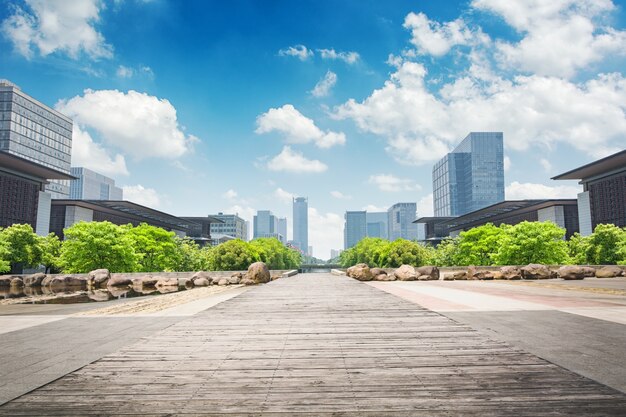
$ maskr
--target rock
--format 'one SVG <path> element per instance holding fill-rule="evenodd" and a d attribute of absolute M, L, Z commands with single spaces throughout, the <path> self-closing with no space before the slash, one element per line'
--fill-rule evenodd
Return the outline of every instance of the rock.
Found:
<path fill-rule="evenodd" d="M 471 266 L 468 269 L 467 273 L 468 275 L 468 279 L 477 280 L 490 280 L 494 279 L 493 275 L 491 271 L 483 270 L 477 270 L 475 267 Z"/>
<path fill-rule="evenodd" d="M 396 276 L 394 274 L 390 274 L 383 273 L 376 275 L 374 278 L 374 280 L 379 281 L 394 281 L 396 280 Z"/>
<path fill-rule="evenodd" d="M 13 277 L 8 276 L 10 277 L 0 277 L 0 287 L 9 287 L 10 285 L 10 283 L 13 278 Z"/>
<path fill-rule="evenodd" d="M 574 266 L 566 265 L 568 266 L 563 266 L 559 268 L 557 272 L 559 278 L 566 280 L 577 280 L 585 278 L 585 272 L 582 267 L 578 266 Z"/>
<path fill-rule="evenodd" d="M 132 280 L 130 277 L 121 275 L 116 275 L 112 277 L 111 276 L 109 280 L 108 278 L 107 285 L 108 287 L 125 286 L 132 285 Z"/>
<path fill-rule="evenodd" d="M 201 271 L 194 273 L 191 279 L 194 283 L 195 286 L 195 281 L 198 279 L 203 278 L 210 282 L 212 279 L 211 275 L 209 272 L 205 271 Z"/>
<path fill-rule="evenodd" d="M 592 267 L 584 266 L 580 268 L 584 269 L 583 270 L 584 276 L 587 277 L 595 277 L 596 273 L 596 269 Z"/>
<path fill-rule="evenodd" d="M 135 278 L 132 281 L 133 286 L 144 287 L 155 287 L 158 281 L 158 277 L 154 277 L 150 275 L 146 275 L 141 277 Z"/>
<path fill-rule="evenodd" d="M 449 280 L 466 280 L 468 279 L 468 275 L 467 271 L 461 271 L 463 270 L 459 271 L 453 271 L 449 276 L 448 274 Z"/>
<path fill-rule="evenodd" d="M 522 272 L 520 268 L 513 266 L 504 266 L 500 268 L 500 272 L 502 273 L 504 279 L 511 280 L 520 280 L 522 277 Z"/>
<path fill-rule="evenodd" d="M 47 286 L 51 288 L 53 291 L 58 290 L 62 290 L 67 288 L 71 288 L 72 290 L 81 289 L 86 289 L 87 285 L 87 280 L 81 278 L 68 275 L 60 275 L 52 277 Z"/>
<path fill-rule="evenodd" d="M 191 278 L 178 278 L 178 285 L 179 287 L 183 287 L 190 288 L 194 286 L 193 282 Z"/>
<path fill-rule="evenodd" d="M 412 281 L 416 280 L 417 276 L 416 271 L 414 267 L 409 265 L 402 265 L 394 271 L 394 274 L 398 280 L 405 281 Z"/>
<path fill-rule="evenodd" d="M 14 278 L 10 280 L 10 288 L 15 289 L 22 288 L 24 287 L 24 283 L 22 279 L 17 277 Z"/>
<path fill-rule="evenodd" d="M 281 274 L 276 274 L 271 276 L 271 281 L 274 281 L 279 279 L 283 277 L 282 276 Z"/>
<path fill-rule="evenodd" d="M 90 284 L 96 287 L 102 287 L 106 286 L 108 282 L 111 277 L 109 269 L 96 269 L 88 273 L 88 280 Z"/>
<path fill-rule="evenodd" d="M 623 272 L 622 268 L 621 268 L 617 266 L 605 266 L 601 268 L 600 268 L 595 271 L 595 276 L 598 278 L 610 278 L 622 276 Z"/>
<path fill-rule="evenodd" d="M 171 288 L 178 288 L 178 278 L 177 278 L 158 277 L 158 279 L 155 286 L 158 288 L 162 288 L 166 287 Z"/>
<path fill-rule="evenodd" d="M 251 280 L 257 283 L 266 283 L 270 281 L 270 273 L 268 268 L 266 264 L 262 262 L 255 262 L 249 266 L 248 270 L 246 274 L 246 278 Z"/>
<path fill-rule="evenodd" d="M 193 284 L 198 287 L 202 287 L 209 286 L 210 284 L 210 280 L 204 277 L 200 277 L 195 279 L 194 278 Z"/>
<path fill-rule="evenodd" d="M 419 280 L 439 280 L 440 278 L 440 272 L 438 267 L 434 266 L 421 266 L 423 267 L 419 267 L 415 268 L 415 270 Z M 429 278 L 424 278 L 422 277 L 426 276 Z"/>
<path fill-rule="evenodd" d="M 498 280 L 506 279 L 504 278 L 504 274 L 501 271 L 497 270 L 499 271 L 491 271 L 491 272 L 493 279 Z"/>
<path fill-rule="evenodd" d="M 551 273 L 550 269 L 546 266 L 541 264 L 530 264 L 521 268 L 522 274 L 523 279 L 547 279 L 551 278 Z"/>
<path fill-rule="evenodd" d="M 41 285 L 42 287 L 46 287 L 49 286 L 52 281 L 54 277 L 55 276 L 49 275 L 48 275 L 42 280 Z"/>
<path fill-rule="evenodd" d="M 373 279 L 373 276 L 370 269 L 367 265 L 363 263 L 359 263 L 347 269 L 346 275 L 352 278 L 356 279 L 360 281 L 369 281 Z"/>
<path fill-rule="evenodd" d="M 370 272 L 374 278 L 375 277 L 378 275 L 383 274 L 387 275 L 387 273 L 384 269 L 380 268 L 370 268 Z"/>
<path fill-rule="evenodd" d="M 240 284 L 248 286 L 251 285 L 256 285 L 256 282 L 251 279 L 247 278 L 243 278 L 240 282 Z"/>
<path fill-rule="evenodd" d="M 107 301 L 113 299 L 114 297 L 108 290 L 104 289 L 99 289 L 92 291 L 88 291 L 87 295 L 89 299 L 100 302 L 103 301 Z"/>
<path fill-rule="evenodd" d="M 229 278 L 221 278 L 218 282 L 217 286 L 218 285 L 221 286 L 225 286 L 230 284 Z"/>
<path fill-rule="evenodd" d="M 31 275 L 30 275 L 23 278 L 24 286 L 29 287 L 39 287 L 46 276 L 46 274 L 42 273 L 36 273 Z"/>
<path fill-rule="evenodd" d="M 229 278 L 228 279 L 229 283 L 235 285 L 240 283 L 241 279 L 240 275 L 234 275 Z"/>

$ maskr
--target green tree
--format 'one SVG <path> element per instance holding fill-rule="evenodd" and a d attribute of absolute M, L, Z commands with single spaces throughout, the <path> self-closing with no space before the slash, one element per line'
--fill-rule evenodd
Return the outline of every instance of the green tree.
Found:
<path fill-rule="evenodd" d="M 221 270 L 225 271 L 232 270 L 244 270 L 248 268 L 250 264 L 259 261 L 259 255 L 253 246 L 249 243 L 239 239 L 234 239 L 221 244 L 211 249 L 211 270 Z"/>
<path fill-rule="evenodd" d="M 143 223 L 138 226 L 129 229 L 128 234 L 133 242 L 135 252 L 138 255 L 139 271 L 144 272 L 171 271 L 176 268 L 176 257 L 178 253 L 178 247 L 175 240 L 175 234 L 158 227 Z"/>
<path fill-rule="evenodd" d="M 10 271 L 10 266 L 9 257 L 10 253 L 9 249 L 8 244 L 4 239 L 2 232 L 2 228 L 0 228 L 0 273 L 2 273 Z"/>
<path fill-rule="evenodd" d="M 62 244 L 58 237 L 53 233 L 51 233 L 46 236 L 39 238 L 42 251 L 42 259 L 41 263 L 45 268 L 45 273 L 56 273 L 60 271 L 60 257 Z"/>
<path fill-rule="evenodd" d="M 297 268 L 301 262 L 301 256 L 299 252 L 284 245 L 276 238 L 259 238 L 251 241 L 250 244 L 252 247 L 258 254 L 261 261 L 267 264 L 269 269 L 286 269 Z"/>
<path fill-rule="evenodd" d="M 8 249 L 8 254 L 5 259 L 10 265 L 12 270 L 17 272 L 21 272 L 22 268 L 38 266 L 41 262 L 43 253 L 38 236 L 34 232 L 32 228 L 29 224 L 14 224 L 0 232 L 2 235 L 2 239 Z"/>
<path fill-rule="evenodd" d="M 500 247 L 495 257 L 496 263 L 500 265 L 519 265 L 532 263 L 551 264 L 561 264 L 569 262 L 567 244 L 564 239 L 565 229 L 562 228 L 551 222 L 531 222 L 525 221 L 513 226 L 508 226 L 503 228 L 505 232 L 502 237 Z"/>
<path fill-rule="evenodd" d="M 589 237 L 582 236 L 578 233 L 574 233 L 570 238 L 567 243 L 569 256 L 572 261 L 572 263 L 580 265 L 583 264 L 588 264 L 587 257 L 587 249 L 589 245 Z"/>
<path fill-rule="evenodd" d="M 73 273 L 84 273 L 95 269 L 104 268 L 108 269 L 112 272 L 132 272 L 136 270 L 138 257 L 135 252 L 133 240 L 129 235 L 129 227 L 121 227 L 109 222 L 78 222 L 64 230 L 65 239 L 62 245 L 60 259 L 60 263 L 64 272 Z"/>
<path fill-rule="evenodd" d="M 496 226 L 491 223 L 490 223 L 461 232 L 457 241 L 458 247 L 455 256 L 455 264 L 460 266 L 465 265 L 472 265 L 489 266 L 495 263 L 495 257 L 501 244 L 504 233 L 503 228 Z"/>
<path fill-rule="evenodd" d="M 204 270 L 208 269 L 208 265 L 198 244 L 188 237 L 183 238 L 175 237 L 174 241 L 176 248 L 173 257 L 173 261 L 172 270 L 182 272 Z"/>
<path fill-rule="evenodd" d="M 598 224 L 592 233 L 587 239 L 587 245 L 585 249 L 586 259 L 586 263 L 599 265 L 606 264 L 617 264 L 624 259 L 621 250 L 622 246 L 626 244 L 626 231 L 612 224 Z"/>
<path fill-rule="evenodd" d="M 433 255 L 432 259 L 432 263 L 438 266 L 453 266 L 457 265 L 457 261 L 459 249 L 459 242 L 458 238 L 447 238 L 442 241 L 437 247 Z"/>
<path fill-rule="evenodd" d="M 415 266 L 423 266 L 428 259 L 429 254 L 425 247 L 417 243 L 403 239 L 397 239 L 384 247 L 380 256 L 380 262 L 383 267 L 398 267 L 404 264 Z"/>

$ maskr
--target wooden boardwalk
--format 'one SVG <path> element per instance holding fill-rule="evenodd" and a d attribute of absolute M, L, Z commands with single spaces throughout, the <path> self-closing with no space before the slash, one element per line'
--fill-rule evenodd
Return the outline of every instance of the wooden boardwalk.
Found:
<path fill-rule="evenodd" d="M 507 345 L 431 311 L 351 279 L 323 274 L 305 274 L 272 282 L 254 289 L 176 324 L 0 407 L 0 415 L 159 415 L 252 415 L 275 416 L 307 415 L 350 416 L 556 416 L 562 415 L 605 416 L 626 416 L 626 395 Z"/>

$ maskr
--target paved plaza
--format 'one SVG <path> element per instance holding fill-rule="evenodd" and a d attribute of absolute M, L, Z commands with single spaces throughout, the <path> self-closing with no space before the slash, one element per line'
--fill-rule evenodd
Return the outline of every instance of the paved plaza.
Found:
<path fill-rule="evenodd" d="M 327 274 L 304 274 L 252 288 L 239 288 L 151 314 L 111 314 L 109 305 L 136 301 L 64 306 L 0 306 L 0 351 L 5 359 L 0 376 L 0 415 L 373 415 L 482 415 L 576 415 L 619 416 L 626 410 L 624 353 L 626 349 L 623 310 L 626 306 L 626 280 L 549 281 L 537 283 L 457 282 L 404 282 L 366 283 Z"/>

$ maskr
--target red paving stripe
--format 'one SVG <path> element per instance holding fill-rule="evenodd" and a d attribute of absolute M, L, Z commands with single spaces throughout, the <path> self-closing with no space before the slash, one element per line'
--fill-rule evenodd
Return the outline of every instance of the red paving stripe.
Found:
<path fill-rule="evenodd" d="M 436 311 L 453 311 L 460 310 L 464 311 L 471 310 L 476 310 L 472 307 L 447 301 L 439 298 L 426 295 L 398 287 L 392 284 L 388 284 L 381 282 L 367 282 L 367 284 L 381 290 L 409 301 L 417 304 L 425 308 Z"/>

